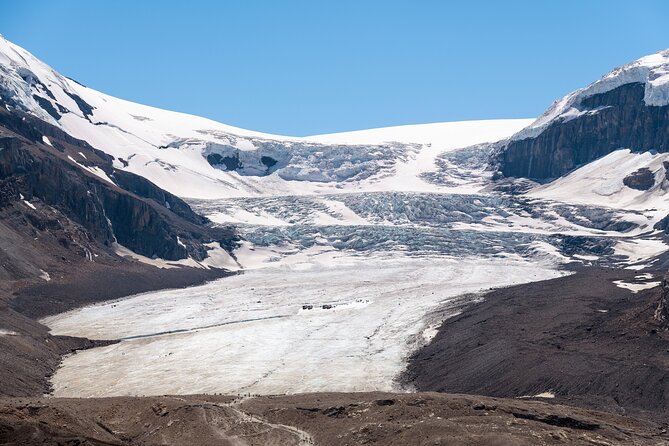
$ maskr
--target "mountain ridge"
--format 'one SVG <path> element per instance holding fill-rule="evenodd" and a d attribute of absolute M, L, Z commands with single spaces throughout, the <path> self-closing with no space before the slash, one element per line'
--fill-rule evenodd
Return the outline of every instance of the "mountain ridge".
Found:
<path fill-rule="evenodd" d="M 600 79 L 555 101 L 552 106 L 533 123 L 499 146 L 497 158 L 499 172 L 505 177 L 523 177 L 541 181 L 550 181 L 616 150 L 628 148 L 635 152 L 656 151 L 662 153 L 669 151 L 669 48 L 614 69 Z"/>
<path fill-rule="evenodd" d="M 0 86 L 0 95 L 9 107 L 15 107 L 46 120 L 113 157 L 113 168 L 139 174 L 172 194 L 190 198 L 221 198 L 283 193 L 306 194 L 331 192 L 335 189 L 402 189 L 388 178 L 398 169 L 405 169 L 407 163 L 423 146 L 430 145 L 428 157 L 433 158 L 442 151 L 505 138 L 526 125 L 528 120 L 506 120 L 432 124 L 429 138 L 425 140 L 425 126 L 395 127 L 380 131 L 391 135 L 376 140 L 333 142 L 331 134 L 300 138 L 265 134 L 237 128 L 195 116 L 163 110 L 111 97 L 68 80 L 21 48 L 5 41 L 0 50 Z M 420 179 L 420 171 L 411 173 L 415 187 L 429 188 Z"/>

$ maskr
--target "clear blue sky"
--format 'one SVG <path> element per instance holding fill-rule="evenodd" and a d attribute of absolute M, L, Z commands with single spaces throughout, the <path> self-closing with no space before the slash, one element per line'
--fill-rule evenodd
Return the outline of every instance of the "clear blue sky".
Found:
<path fill-rule="evenodd" d="M 332 0 L 127 1 L 63 1 L 0 0 L 0 34 L 29 50 L 64 74 L 108 94 L 151 105 L 206 116 L 232 125 L 279 134 L 302 135 L 394 125 L 472 119 L 534 117 L 541 113 L 553 100 L 601 76 L 611 68 L 669 46 L 669 1 L 597 1 L 577 0 L 546 1 Z"/>

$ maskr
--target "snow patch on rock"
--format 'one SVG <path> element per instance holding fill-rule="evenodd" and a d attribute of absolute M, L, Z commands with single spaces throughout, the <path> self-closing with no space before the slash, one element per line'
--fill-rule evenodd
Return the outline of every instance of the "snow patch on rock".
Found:
<path fill-rule="evenodd" d="M 631 291 L 636 294 L 640 291 L 647 289 L 653 288 L 659 285 L 661 282 L 657 281 L 653 281 L 644 283 L 640 283 L 626 282 L 622 280 L 617 280 L 613 282 L 613 283 L 620 288 L 627 289 Z"/>

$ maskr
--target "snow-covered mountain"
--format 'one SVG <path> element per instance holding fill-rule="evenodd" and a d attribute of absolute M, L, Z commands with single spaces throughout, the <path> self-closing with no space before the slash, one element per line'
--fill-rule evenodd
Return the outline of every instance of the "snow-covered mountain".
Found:
<path fill-rule="evenodd" d="M 530 120 L 503 120 L 407 126 L 341 134 L 300 138 L 272 135 L 240 129 L 195 116 L 163 110 L 118 99 L 86 87 L 61 75 L 20 47 L 0 37 L 0 97 L 8 108 L 14 108 L 34 115 L 114 157 L 114 168 L 139 174 L 162 188 L 181 197 L 198 198 L 216 198 L 278 194 L 299 194 L 325 192 L 335 189 L 356 190 L 434 190 L 435 186 L 420 180 L 421 174 L 433 168 L 433 160 L 441 151 L 506 138 L 526 125 Z"/>
<path fill-rule="evenodd" d="M 525 250 L 529 245 L 565 251 L 544 235 L 562 233 L 572 236 L 633 235 L 648 232 L 664 217 L 664 156 L 621 152 L 613 153 L 615 169 L 604 159 L 590 165 L 587 151 L 565 143 L 548 153 L 547 135 L 578 123 L 577 139 L 589 134 L 599 139 L 596 124 L 610 119 L 606 113 L 630 106 L 590 104 L 594 98 L 631 86 L 641 90 L 641 109 L 663 110 L 667 52 L 659 53 L 613 71 L 603 79 L 558 101 L 540 119 L 477 121 L 404 126 L 298 138 L 258 133 L 225 125 L 207 119 L 132 103 L 97 92 L 61 75 L 18 46 L 0 38 L 0 97 L 7 109 L 25 112 L 53 125 L 111 156 L 112 170 L 105 171 L 87 163 L 76 153 L 68 158 L 74 165 L 102 176 L 108 182 L 118 181 L 116 172 L 134 172 L 167 191 L 190 200 L 200 212 L 219 224 L 238 224 L 248 243 L 257 246 L 278 245 L 280 257 L 294 248 L 300 250 L 319 245 L 390 250 L 399 244 L 410 251 L 455 254 L 453 246 L 470 246 L 461 239 L 454 243 L 465 232 L 436 234 L 444 228 L 474 231 L 481 237 L 484 231 L 523 232 L 535 234 L 516 247 L 496 235 L 503 252 Z M 536 170 L 586 166 L 550 184 L 531 187 L 526 197 L 510 198 L 497 194 L 490 163 L 496 152 L 502 174 L 534 178 Z M 651 192 L 633 189 L 643 182 L 643 175 L 626 180 L 632 170 L 651 165 L 656 184 Z M 430 226 L 432 233 L 418 227 L 420 235 L 407 233 L 407 226 Z M 664 126 L 657 131 L 648 128 L 644 134 L 663 139 Z M 603 249 L 600 240 L 581 254 Z M 481 245 L 472 245 L 470 249 L 458 253 L 475 254 Z M 552 204 L 549 200 L 572 203 L 568 207 Z"/>
<path fill-rule="evenodd" d="M 604 206 L 645 212 L 649 223 L 660 229 L 667 229 L 666 217 L 669 212 L 669 77 L 669 50 L 664 50 L 615 69 L 590 85 L 574 92 L 557 101 L 537 120 L 505 141 L 497 145 L 499 175 L 509 177 L 523 177 L 540 182 L 527 191 L 529 197 L 588 205 Z"/>
<path fill-rule="evenodd" d="M 669 49 L 615 69 L 597 81 L 558 100 L 539 118 L 499 147 L 498 165 L 500 173 L 507 177 L 523 177 L 545 182 L 564 176 L 576 168 L 580 168 L 592 162 L 620 150 L 628 149 L 628 155 L 612 155 L 618 167 L 613 171 L 606 170 L 573 176 L 571 180 L 587 176 L 589 180 L 576 188 L 607 203 L 613 203 L 612 197 L 623 191 L 620 204 L 630 204 L 630 199 L 622 188 L 624 178 L 633 174 L 625 185 L 637 190 L 657 189 L 666 170 L 662 162 L 669 159 L 665 155 L 648 157 L 643 152 L 666 154 L 669 150 Z M 644 197 L 635 197 L 642 201 L 646 201 Z M 607 163 L 601 162 L 599 168 Z"/>
<path fill-rule="evenodd" d="M 643 213 L 642 219 L 628 213 L 624 218 L 602 210 L 599 214 L 634 225 L 636 234 L 649 230 L 667 214 L 663 208 L 668 157 L 651 149 L 663 150 L 669 126 L 663 124 L 667 116 L 669 52 L 664 51 L 616 69 L 598 81 L 561 99 L 537 120 L 495 120 L 413 125 L 298 138 L 253 132 L 190 115 L 163 110 L 110 97 L 64 77 L 20 47 L 0 38 L 0 96 L 6 109 L 25 112 L 55 126 L 111 156 L 111 172 L 86 163 L 81 153 L 69 157 L 70 162 L 111 182 L 118 181 L 113 171 L 128 171 L 144 177 L 166 191 L 191 200 L 199 210 L 216 222 L 266 226 L 279 243 L 277 228 L 297 224 L 319 227 L 330 225 L 362 226 L 382 223 L 425 222 L 425 202 L 433 211 L 439 204 L 425 194 L 440 194 L 438 201 L 447 200 L 453 207 L 466 206 L 470 199 L 453 198 L 449 194 L 483 197 L 485 203 L 496 185 L 489 165 L 496 152 L 501 174 L 534 179 L 568 174 L 552 183 L 530 187 L 528 199 L 552 200 Z M 475 208 L 464 210 L 468 218 L 434 215 L 432 221 L 499 228 L 492 220 L 497 214 L 504 225 L 561 232 L 576 222 L 568 220 L 560 224 L 544 217 L 529 219 L 519 216 L 511 223 L 517 205 L 505 199 L 487 208 L 488 215 L 474 215 Z M 599 223 L 586 229 L 571 226 L 570 232 L 582 234 L 603 226 Z M 535 211 L 542 214 L 549 205 L 534 203 Z M 394 202 L 390 215 L 379 203 Z M 593 218 L 578 208 L 583 221 Z M 604 154 L 610 157 L 590 163 Z M 299 200 L 295 196 L 315 196 Z M 376 208 L 381 215 L 368 212 Z"/>
<path fill-rule="evenodd" d="M 530 125 L 513 136 L 511 140 L 518 140 L 537 136 L 548 127 L 558 121 L 566 122 L 587 114 L 593 115 L 602 111 L 604 107 L 590 110 L 583 110 L 587 106 L 583 103 L 592 96 L 604 94 L 628 84 L 640 84 L 643 88 L 643 103 L 647 106 L 661 107 L 669 105 L 669 49 L 644 57 L 630 63 L 616 68 L 598 80 L 585 87 L 575 91 L 556 101 L 538 118 Z"/>

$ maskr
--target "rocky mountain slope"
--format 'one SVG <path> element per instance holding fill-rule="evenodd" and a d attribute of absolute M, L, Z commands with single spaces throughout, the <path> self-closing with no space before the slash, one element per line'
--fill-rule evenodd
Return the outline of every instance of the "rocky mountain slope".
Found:
<path fill-rule="evenodd" d="M 539 395 L 562 404 L 579 405 L 664 422 L 669 411 L 669 367 L 666 350 L 669 346 L 669 333 L 654 316 L 663 292 L 658 286 L 634 293 L 615 285 L 618 280 L 634 280 L 634 271 L 610 269 L 584 269 L 570 276 L 493 291 L 484 301 L 473 306 L 463 314 L 445 321 L 430 345 L 418 351 L 411 359 L 406 378 L 417 390 L 480 394 L 492 396 L 528 396 Z"/>
<path fill-rule="evenodd" d="M 63 224 L 58 217 L 74 227 L 78 234 L 65 234 L 58 238 L 58 244 L 93 262 L 102 252 L 113 257 L 117 244 L 144 256 L 175 261 L 190 258 L 198 261 L 207 258 L 207 248 L 204 244 L 216 241 L 229 248 L 233 245 L 234 233 L 225 228 L 214 229 L 207 226 L 207 220 L 193 212 L 188 205 L 179 198 L 160 189 L 145 179 L 127 172 L 119 172 L 114 169 L 109 156 L 70 136 L 59 129 L 30 115 L 0 109 L 0 179 L 1 195 L 0 208 L 7 213 L 12 209 L 23 215 L 24 221 L 30 225 L 35 236 L 45 232 L 50 235 L 63 230 Z M 28 265 L 15 264 L 13 272 L 5 269 L 4 274 L 9 278 L 29 277 Z"/>
<path fill-rule="evenodd" d="M 523 177 L 542 181 L 560 177 L 577 167 L 620 149 L 629 149 L 635 152 L 653 151 L 663 153 L 669 151 L 669 49 L 615 69 L 594 83 L 559 100 L 530 126 L 513 136 L 500 150 L 498 162 L 501 174 L 508 177 Z"/>

